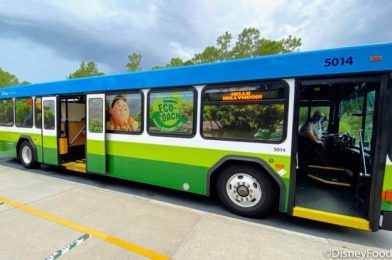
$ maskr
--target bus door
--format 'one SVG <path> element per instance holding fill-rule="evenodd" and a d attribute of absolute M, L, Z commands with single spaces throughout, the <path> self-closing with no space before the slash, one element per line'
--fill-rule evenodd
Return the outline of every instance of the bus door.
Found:
<path fill-rule="evenodd" d="M 58 137 L 57 110 L 58 98 L 54 96 L 50 97 L 43 97 L 42 100 L 43 113 L 42 114 L 42 129 L 43 163 L 48 164 L 54 165 L 58 165 L 59 162 L 58 157 Z"/>
<path fill-rule="evenodd" d="M 293 131 L 297 140 L 298 168 L 294 174 L 295 188 L 293 215 L 299 217 L 367 230 L 378 230 L 380 214 L 379 209 L 381 180 L 384 174 L 385 156 L 385 132 L 383 124 L 386 120 L 382 111 L 386 111 L 385 92 L 385 84 L 381 76 L 373 76 L 361 75 L 361 77 L 333 78 L 329 79 L 308 79 L 300 82 L 298 89 L 299 93 L 296 106 L 298 114 Z M 303 126 L 297 127 L 301 117 L 300 103 L 308 102 L 308 109 L 306 115 L 307 121 Z M 322 127 L 323 120 L 328 121 L 328 127 Z M 328 103 L 330 107 L 319 106 Z"/>
<path fill-rule="evenodd" d="M 86 155 L 87 171 L 90 172 L 104 174 L 106 173 L 106 154 L 105 121 L 105 94 L 88 94 L 87 97 L 87 128 Z"/>

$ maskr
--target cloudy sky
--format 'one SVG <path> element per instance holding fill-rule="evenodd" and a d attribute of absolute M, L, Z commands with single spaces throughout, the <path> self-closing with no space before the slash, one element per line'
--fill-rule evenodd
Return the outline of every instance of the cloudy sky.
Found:
<path fill-rule="evenodd" d="M 392 42 L 392 1 L 388 0 L 315 0 L 311 1 L 267 0 L 130 0 L 1 0 L 0 5 L 0 67 L 16 75 L 22 80 L 27 80 L 35 83 L 62 79 L 77 68 L 81 60 L 94 60 L 99 64 L 99 68 L 107 74 L 124 72 L 128 53 L 137 52 L 143 54 L 143 68 L 147 69 L 154 65 L 162 65 L 167 63 L 171 57 L 178 56 L 187 59 L 207 46 L 215 43 L 215 39 L 226 30 L 236 35 L 244 28 L 251 26 L 260 29 L 264 38 L 279 39 L 291 34 L 302 38 L 303 45 L 300 50 L 309 50 L 381 42 Z"/>

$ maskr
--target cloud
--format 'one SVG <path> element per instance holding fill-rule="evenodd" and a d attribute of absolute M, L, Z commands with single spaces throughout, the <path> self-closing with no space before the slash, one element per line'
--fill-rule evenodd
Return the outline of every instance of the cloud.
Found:
<path fill-rule="evenodd" d="M 303 50 L 327 48 L 392 40 L 392 30 L 390 24 L 390 15 L 392 11 L 392 2 L 388 0 L 371 1 L 359 0 L 340 1 L 336 0 L 295 1 L 281 0 L 215 0 L 184 1 L 178 0 L 86 0 L 82 1 L 72 0 L 32 0 L 27 2 L 20 0 L 1 0 L 0 5 L 0 39 L 7 40 L 27 41 L 53 53 L 44 57 L 51 57 L 50 63 L 56 58 L 77 64 L 82 60 L 93 60 L 104 66 L 111 73 L 124 71 L 128 54 L 135 52 L 143 54 L 143 65 L 146 70 L 153 65 L 162 65 L 167 63 L 171 57 L 176 56 L 187 59 L 207 46 L 215 43 L 216 38 L 227 30 L 236 36 L 245 27 L 252 26 L 260 29 L 265 38 L 279 39 L 290 34 L 303 38 Z"/>

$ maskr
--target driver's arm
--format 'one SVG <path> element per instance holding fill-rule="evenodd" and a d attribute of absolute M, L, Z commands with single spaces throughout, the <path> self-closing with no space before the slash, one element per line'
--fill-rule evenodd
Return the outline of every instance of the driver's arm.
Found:
<path fill-rule="evenodd" d="M 318 144 L 322 144 L 322 141 L 318 140 L 312 132 L 306 132 L 307 137 L 314 142 Z"/>

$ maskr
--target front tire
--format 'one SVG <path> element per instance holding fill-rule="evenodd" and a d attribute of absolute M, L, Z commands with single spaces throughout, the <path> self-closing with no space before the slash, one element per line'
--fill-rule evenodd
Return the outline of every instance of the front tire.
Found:
<path fill-rule="evenodd" d="M 35 156 L 35 152 L 33 148 L 33 147 L 29 141 L 23 141 L 20 147 L 19 151 L 19 155 L 20 161 L 23 166 L 28 169 L 35 168 L 37 165 L 36 161 L 34 160 Z"/>
<path fill-rule="evenodd" d="M 271 208 L 272 207 L 276 197 L 276 192 L 274 184 L 270 178 L 266 173 L 257 168 L 244 165 L 235 165 L 225 168 L 218 177 L 217 186 L 217 190 L 218 196 L 223 205 L 232 212 L 239 215 L 247 217 L 258 217 L 263 216 L 268 213 Z"/>

